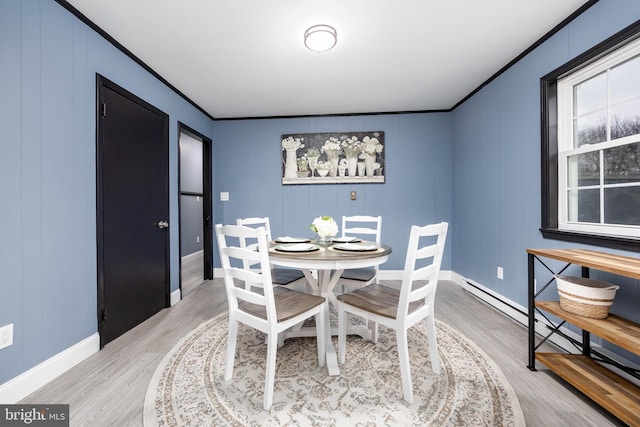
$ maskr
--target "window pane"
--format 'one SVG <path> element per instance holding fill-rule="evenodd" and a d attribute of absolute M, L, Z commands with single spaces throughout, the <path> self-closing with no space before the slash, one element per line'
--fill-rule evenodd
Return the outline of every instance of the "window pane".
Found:
<path fill-rule="evenodd" d="M 619 188 L 611 188 L 605 189 L 605 223 L 611 224 L 640 225 L 640 187 L 621 187 Z"/>
<path fill-rule="evenodd" d="M 574 86 L 574 117 L 581 116 L 592 111 L 605 108 L 607 104 L 607 86 L 606 73 L 602 73 Z"/>
<path fill-rule="evenodd" d="M 568 192 L 568 217 L 569 221 L 585 222 L 590 223 L 600 223 L 600 204 L 599 189 L 590 189 L 588 190 L 572 190 Z"/>
<path fill-rule="evenodd" d="M 640 97 L 617 105 L 611 108 L 611 140 L 631 135 L 640 134 Z"/>
<path fill-rule="evenodd" d="M 604 184 L 627 183 L 640 182 L 640 143 L 635 143 L 604 150 Z"/>
<path fill-rule="evenodd" d="M 606 110 L 602 110 L 576 119 L 574 121 L 574 149 L 584 145 L 598 143 L 606 141 L 607 137 L 606 120 Z"/>
<path fill-rule="evenodd" d="M 567 161 L 568 170 L 567 185 L 569 188 L 599 185 L 600 178 L 599 155 L 599 151 L 568 156 Z"/>
<path fill-rule="evenodd" d="M 640 96 L 640 56 L 638 56 L 611 69 L 610 76 L 610 85 L 611 103 L 616 104 L 627 99 Z"/>

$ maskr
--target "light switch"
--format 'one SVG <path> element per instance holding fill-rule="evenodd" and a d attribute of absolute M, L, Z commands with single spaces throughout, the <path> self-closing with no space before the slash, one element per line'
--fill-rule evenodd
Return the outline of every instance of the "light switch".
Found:
<path fill-rule="evenodd" d="M 220 195 L 220 201 L 229 201 L 229 192 L 221 192 Z"/>
<path fill-rule="evenodd" d="M 357 199 L 357 195 L 356 191 L 351 191 L 350 195 L 350 199 L 352 200 L 356 200 Z"/>

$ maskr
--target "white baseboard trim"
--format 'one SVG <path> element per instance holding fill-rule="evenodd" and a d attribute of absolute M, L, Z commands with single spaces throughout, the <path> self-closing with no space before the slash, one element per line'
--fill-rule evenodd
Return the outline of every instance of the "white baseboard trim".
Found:
<path fill-rule="evenodd" d="M 489 305 L 520 323 L 528 330 L 528 309 L 483 286 L 472 280 L 452 272 L 450 278 L 443 277 L 442 271 L 440 279 L 445 280 L 449 280 L 458 285 L 484 302 Z M 640 366 L 603 347 L 592 340 L 591 345 L 592 350 L 598 352 L 623 365 L 631 367 L 637 370 Z M 557 334 L 553 334 L 548 338 L 548 342 L 557 346 L 562 350 L 568 353 L 576 353 L 577 349 L 569 340 Z M 538 337 L 544 337 L 550 334 L 551 330 L 550 324 L 543 316 L 536 312 L 535 317 L 536 321 L 535 326 L 535 330 Z M 617 368 L 611 365 L 604 365 L 608 368 L 627 380 L 640 386 L 640 381 L 636 378 Z M 582 335 L 571 330 L 563 326 L 561 329 L 563 333 L 579 342 L 582 342 Z M 523 364 L 527 364 L 529 360 L 523 360 Z M 592 338 L 597 336 L 592 335 Z"/>
<path fill-rule="evenodd" d="M 443 277 L 442 273 L 439 279 L 450 280 L 478 298 L 500 311 L 504 314 L 512 318 L 525 326 L 528 326 L 528 311 L 527 307 L 523 306 L 472 280 L 464 277 L 454 272 L 450 272 L 449 277 Z"/>
<path fill-rule="evenodd" d="M 181 258 L 181 262 L 185 263 L 186 262 L 190 261 L 196 258 L 202 258 L 204 255 L 204 250 L 200 250 L 184 256 L 182 257 Z"/>
<path fill-rule="evenodd" d="M 172 307 L 181 301 L 181 291 L 182 290 L 178 289 L 170 293 L 170 306 Z"/>
<path fill-rule="evenodd" d="M 0 386 L 0 402 L 4 404 L 14 404 L 34 392 L 47 383 L 95 353 L 99 351 L 99 347 L 100 341 L 98 332 L 68 348 L 54 356 Z"/>

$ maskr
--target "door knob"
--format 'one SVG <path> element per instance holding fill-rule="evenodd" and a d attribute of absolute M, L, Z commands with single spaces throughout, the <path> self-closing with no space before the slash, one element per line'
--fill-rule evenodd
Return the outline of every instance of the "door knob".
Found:
<path fill-rule="evenodd" d="M 168 228 L 169 226 L 168 222 L 163 220 L 157 223 L 158 228 L 163 229 Z"/>

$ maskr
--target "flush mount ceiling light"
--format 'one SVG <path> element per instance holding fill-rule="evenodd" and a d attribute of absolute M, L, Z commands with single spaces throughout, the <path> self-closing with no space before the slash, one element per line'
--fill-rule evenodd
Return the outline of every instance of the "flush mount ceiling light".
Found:
<path fill-rule="evenodd" d="M 321 52 L 329 50 L 335 46 L 337 41 L 337 33 L 335 29 L 328 25 L 324 25 L 315 25 L 306 30 L 304 37 L 305 46 L 312 51 Z"/>

